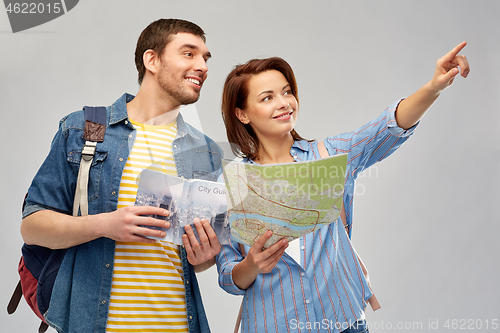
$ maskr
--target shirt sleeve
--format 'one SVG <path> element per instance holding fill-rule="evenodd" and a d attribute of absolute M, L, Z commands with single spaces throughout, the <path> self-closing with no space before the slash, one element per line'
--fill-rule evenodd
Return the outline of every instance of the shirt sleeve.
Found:
<path fill-rule="evenodd" d="M 63 130 L 63 119 L 57 132 L 52 141 L 49 153 L 36 174 L 28 190 L 26 200 L 26 204 L 23 210 L 23 218 L 38 211 L 48 209 L 62 213 L 71 214 L 76 183 L 76 176 L 73 170 L 68 169 L 66 146 L 67 141 Z"/>
<path fill-rule="evenodd" d="M 222 245 L 220 253 L 216 257 L 216 262 L 219 278 L 219 285 L 222 289 L 231 294 L 238 295 L 245 295 L 245 290 L 239 288 L 234 282 L 232 276 L 232 272 L 234 268 L 237 264 L 243 260 L 243 257 L 238 248 L 238 243 L 233 241 L 228 244 Z"/>
<path fill-rule="evenodd" d="M 395 118 L 395 114 L 397 107 L 402 100 L 402 98 L 385 109 L 379 117 L 360 127 L 354 131 L 335 136 L 328 137 L 324 142 L 329 154 L 334 155 L 344 153 L 348 153 L 348 169 L 354 180 L 360 172 L 377 162 L 382 160 L 389 156 L 398 148 L 403 144 L 414 131 L 418 123 L 409 129 L 406 130 L 398 126 Z"/>

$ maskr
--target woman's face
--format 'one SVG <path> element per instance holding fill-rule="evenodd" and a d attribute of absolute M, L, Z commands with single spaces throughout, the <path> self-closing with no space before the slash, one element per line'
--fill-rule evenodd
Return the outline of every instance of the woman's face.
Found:
<path fill-rule="evenodd" d="M 244 110 L 237 108 L 236 115 L 241 122 L 245 124 L 250 124 L 260 141 L 263 138 L 281 137 L 289 133 L 295 126 L 298 115 L 298 104 L 289 84 L 284 75 L 280 72 L 276 70 L 269 70 L 256 75 L 252 76 L 248 83 L 249 93 L 247 99 L 246 107 Z"/>

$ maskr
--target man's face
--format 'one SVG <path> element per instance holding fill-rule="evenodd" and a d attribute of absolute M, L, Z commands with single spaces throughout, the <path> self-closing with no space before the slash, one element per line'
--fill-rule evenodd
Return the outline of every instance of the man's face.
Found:
<path fill-rule="evenodd" d="M 201 88 L 207 77 L 207 62 L 211 55 L 202 39 L 195 35 L 188 33 L 178 33 L 172 37 L 171 41 L 166 46 L 160 59 L 160 66 L 158 72 L 158 82 L 164 94 L 164 97 L 169 99 L 175 105 L 184 105 L 193 103 L 198 100 Z"/>

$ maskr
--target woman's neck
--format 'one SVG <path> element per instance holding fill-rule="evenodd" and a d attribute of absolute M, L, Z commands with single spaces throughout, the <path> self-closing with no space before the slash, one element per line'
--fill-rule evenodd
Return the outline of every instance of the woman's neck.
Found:
<path fill-rule="evenodd" d="M 287 135 L 283 137 L 279 138 L 259 138 L 259 145 L 258 154 L 259 158 L 254 161 L 260 164 L 268 164 L 285 163 L 294 162 L 293 158 L 290 153 L 290 150 L 294 142 L 294 140 L 291 134 L 287 132 Z"/>

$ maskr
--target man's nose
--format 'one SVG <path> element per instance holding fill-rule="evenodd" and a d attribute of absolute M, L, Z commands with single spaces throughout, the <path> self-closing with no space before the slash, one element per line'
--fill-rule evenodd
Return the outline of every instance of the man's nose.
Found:
<path fill-rule="evenodd" d="M 200 72 L 203 74 L 205 74 L 208 70 L 208 68 L 206 60 L 202 57 L 198 58 L 195 64 L 194 69 L 195 71 Z"/>

